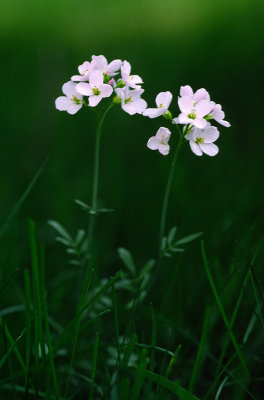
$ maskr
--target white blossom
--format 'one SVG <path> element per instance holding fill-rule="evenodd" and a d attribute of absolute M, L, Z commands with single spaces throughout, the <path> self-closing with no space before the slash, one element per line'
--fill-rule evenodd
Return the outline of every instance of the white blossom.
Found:
<path fill-rule="evenodd" d="M 137 75 L 130 75 L 131 71 L 131 66 L 129 62 L 125 61 L 124 61 L 123 65 L 121 68 L 121 75 L 123 83 L 128 86 L 135 89 L 139 89 L 142 87 L 140 86 L 143 82 L 141 77 Z"/>
<path fill-rule="evenodd" d="M 66 111 L 70 114 L 74 114 L 79 111 L 82 106 L 82 100 L 83 96 L 78 92 L 76 90 L 76 86 L 77 85 L 70 81 L 63 85 L 62 90 L 65 95 L 66 96 L 61 96 L 56 99 L 55 101 L 55 105 L 58 110 L 62 111 Z"/>
<path fill-rule="evenodd" d="M 123 87 L 125 88 L 119 88 L 115 89 L 116 95 L 120 98 L 121 102 L 121 106 L 123 110 L 131 115 L 133 115 L 137 113 L 140 114 L 146 109 L 147 105 L 146 101 L 140 98 L 141 94 L 145 91 L 142 89 L 137 89 L 131 90 L 127 87 Z"/>
<path fill-rule="evenodd" d="M 79 70 L 80 75 L 75 75 L 71 77 L 71 80 L 74 81 L 88 81 L 90 73 L 95 69 L 96 64 L 94 61 L 90 62 L 86 61 L 78 67 L 78 72 Z"/>
<path fill-rule="evenodd" d="M 154 136 L 149 139 L 147 143 L 147 147 L 152 150 L 158 150 L 162 155 L 166 155 L 168 154 L 170 150 L 170 146 L 168 145 L 168 141 L 169 141 L 171 133 L 169 129 L 164 127 L 160 127 L 155 136 Z"/>
<path fill-rule="evenodd" d="M 198 128 L 202 129 L 206 127 L 207 123 L 205 118 L 209 114 L 212 109 L 212 103 L 208 100 L 201 100 L 196 103 L 191 96 L 183 96 L 178 99 L 178 104 L 181 111 L 178 118 L 174 119 L 175 122 L 181 124 L 190 124 Z"/>
<path fill-rule="evenodd" d="M 199 129 L 195 127 L 189 133 L 184 136 L 189 142 L 192 152 L 198 156 L 200 156 L 204 153 L 210 156 L 215 156 L 219 150 L 217 146 L 213 143 L 217 140 L 219 136 L 219 132 L 217 128 L 209 125 L 204 129 Z"/>
<path fill-rule="evenodd" d="M 102 55 L 97 56 L 93 55 L 92 58 L 92 64 L 94 61 L 95 65 L 95 68 L 99 70 L 105 74 L 109 76 L 113 76 L 117 75 L 123 63 L 122 61 L 118 59 L 114 60 L 108 64 L 107 59 Z"/>
<path fill-rule="evenodd" d="M 113 89 L 110 85 L 106 84 L 103 83 L 104 79 L 103 73 L 99 70 L 95 70 L 90 73 L 89 82 L 90 83 L 82 82 L 77 84 L 76 86 L 76 90 L 81 94 L 87 96 L 89 96 L 89 106 L 94 107 L 99 103 L 102 99 L 103 98 L 111 96 Z"/>
<path fill-rule="evenodd" d="M 155 118 L 160 116 L 166 113 L 167 112 L 172 100 L 172 96 L 171 92 L 167 91 L 165 92 L 161 92 L 157 95 L 155 100 L 156 102 L 157 108 L 150 108 L 146 109 L 143 113 L 144 116 L 148 116 L 150 118 Z"/>

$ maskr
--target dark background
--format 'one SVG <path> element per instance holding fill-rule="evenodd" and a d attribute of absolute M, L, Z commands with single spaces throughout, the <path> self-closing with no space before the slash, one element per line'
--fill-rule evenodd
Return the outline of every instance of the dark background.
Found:
<path fill-rule="evenodd" d="M 173 225 L 178 225 L 179 237 L 194 232 L 203 231 L 208 255 L 214 267 L 221 287 L 232 268 L 236 251 L 244 261 L 261 240 L 263 228 L 263 152 L 264 142 L 263 127 L 263 17 L 264 5 L 262 1 L 157 0 L 111 1 L 64 0 L 58 1 L 5 1 L 1 2 L 0 26 L 2 55 L 0 66 L 2 107 L 0 145 L 0 221 L 3 222 L 45 159 L 49 156 L 49 162 L 35 187 L 1 242 L 0 256 L 1 266 L 0 276 L 2 282 L 18 267 L 22 269 L 30 263 L 27 227 L 27 217 L 36 220 L 39 240 L 45 242 L 47 258 L 47 279 L 51 279 L 60 271 L 67 267 L 67 257 L 62 246 L 55 242 L 55 234 L 47 224 L 48 219 L 59 220 L 73 235 L 79 227 L 86 227 L 88 222 L 84 214 L 75 203 L 74 198 L 90 203 L 92 185 L 93 153 L 96 121 L 92 112 L 84 108 L 74 116 L 55 110 L 55 98 L 61 96 L 61 86 L 77 72 L 77 67 L 93 55 L 105 55 L 109 61 L 119 58 L 128 60 L 132 66 L 132 73 L 139 74 L 144 80 L 144 96 L 150 107 L 154 105 L 155 96 L 161 91 L 171 90 L 175 98 L 170 108 L 174 116 L 178 115 L 177 98 L 180 86 L 189 84 L 196 90 L 201 87 L 207 88 L 213 101 L 221 104 L 231 125 L 229 129 L 220 126 L 219 153 L 216 157 L 196 157 L 190 150 L 188 145 L 183 146 L 177 167 L 168 209 L 167 232 Z M 115 273 L 121 266 L 116 250 L 120 246 L 130 249 L 138 265 L 157 254 L 159 222 L 163 195 L 175 144 L 175 136 L 171 140 L 171 154 L 166 157 L 147 149 L 146 142 L 166 121 L 161 118 L 153 120 L 137 115 L 131 117 L 116 106 L 108 115 L 103 128 L 100 169 L 99 204 L 105 207 L 113 208 L 116 212 L 101 216 L 96 228 L 98 258 L 101 277 Z M 198 241 L 188 246 L 190 250 L 167 263 L 157 289 L 156 303 L 169 313 L 174 306 L 165 296 L 162 303 L 158 294 L 168 287 L 182 298 L 175 307 L 193 315 L 202 288 L 207 287 Z M 24 298 L 19 277 L 2 299 L 3 306 L 15 304 Z"/>

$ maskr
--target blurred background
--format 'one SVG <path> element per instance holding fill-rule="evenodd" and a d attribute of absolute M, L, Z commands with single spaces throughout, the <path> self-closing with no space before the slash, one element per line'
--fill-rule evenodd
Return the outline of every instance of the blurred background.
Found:
<path fill-rule="evenodd" d="M 0 145 L 0 220 L 2 224 L 14 205 L 46 158 L 49 162 L 26 202 L 2 239 L 0 248 L 1 282 L 18 267 L 22 269 L 30 263 L 27 228 L 27 217 L 37 222 L 39 240 L 45 243 L 47 251 L 47 280 L 66 268 L 68 258 L 62 246 L 54 240 L 56 235 L 47 224 L 48 219 L 59 220 L 73 235 L 79 227 L 85 228 L 88 222 L 85 215 L 75 203 L 76 198 L 88 203 L 91 197 L 95 127 L 96 121 L 92 112 L 84 108 L 74 116 L 57 111 L 54 104 L 56 97 L 61 96 L 61 86 L 77 72 L 77 67 L 93 55 L 105 55 L 109 61 L 119 58 L 128 60 L 132 66 L 132 73 L 140 75 L 144 81 L 144 97 L 151 108 L 159 91 L 170 91 L 175 95 L 170 110 L 175 117 L 178 113 L 177 100 L 180 86 L 188 84 L 196 90 L 202 87 L 206 88 L 215 102 L 221 104 L 231 126 L 228 130 L 220 125 L 219 154 L 215 157 L 196 157 L 190 150 L 188 145 L 183 146 L 177 167 L 169 205 L 166 232 L 174 225 L 178 226 L 179 237 L 202 230 L 208 255 L 221 286 L 234 266 L 239 269 L 261 239 L 263 232 L 263 150 L 264 146 L 263 123 L 263 22 L 264 2 L 259 0 L 162 0 L 37 0 L 2 0 L 0 18 L 1 61 L 0 65 L 2 107 Z M 138 265 L 157 255 L 160 213 L 164 190 L 173 154 L 175 138 L 171 139 L 171 153 L 167 158 L 146 148 L 146 142 L 166 121 L 162 119 L 150 120 L 139 115 L 130 116 L 116 106 L 107 117 L 103 128 L 100 169 L 99 204 L 116 211 L 100 216 L 96 230 L 100 276 L 109 276 L 121 268 L 116 249 L 120 246 L 130 249 Z M 179 325 L 183 315 L 198 321 L 203 317 L 199 310 L 203 308 L 202 289 L 205 297 L 211 296 L 201 259 L 199 240 L 189 245 L 186 254 L 175 257 L 166 264 L 153 301 L 156 306 L 177 317 Z M 3 306 L 11 305 L 23 298 L 23 288 L 20 283 L 20 271 L 17 279 L 3 297 Z M 54 309 L 60 306 L 54 300 Z M 200 322 L 196 330 L 199 335 Z"/>

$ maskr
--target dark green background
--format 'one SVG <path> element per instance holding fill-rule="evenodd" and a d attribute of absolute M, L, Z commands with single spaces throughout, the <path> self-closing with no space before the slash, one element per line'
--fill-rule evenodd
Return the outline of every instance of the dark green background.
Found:
<path fill-rule="evenodd" d="M 263 118 L 263 1 L 162 0 L 106 1 L 69 0 L 15 1 L 6 0 L 1 3 L 0 25 L 2 58 L 0 66 L 2 107 L 0 145 L 1 152 L 0 163 L 0 215 L 2 223 L 44 160 L 49 156 L 49 163 L 26 203 L 2 240 L 0 256 L 2 280 L 17 267 L 23 268 L 29 264 L 27 216 L 37 222 L 39 239 L 46 243 L 48 279 L 67 266 L 67 258 L 61 245 L 55 243 L 55 234 L 45 222 L 49 219 L 57 219 L 73 234 L 88 223 L 84 214 L 73 202 L 76 198 L 89 203 L 91 196 L 95 118 L 91 111 L 84 109 L 74 116 L 55 110 L 54 99 L 61 95 L 61 86 L 75 74 L 79 65 L 93 55 L 104 54 L 110 61 L 116 58 L 127 59 L 132 65 L 132 72 L 143 76 L 146 101 L 152 106 L 156 95 L 161 91 L 171 90 L 175 98 L 170 109 L 175 117 L 178 113 L 177 100 L 180 86 L 190 84 L 195 90 L 205 86 L 214 101 L 221 104 L 232 126 L 228 129 L 220 126 L 219 155 L 215 158 L 195 156 L 186 144 L 182 149 L 175 176 L 169 206 L 167 230 L 177 224 L 180 236 L 202 230 L 209 255 L 217 263 L 220 281 L 228 275 L 238 240 L 247 255 L 261 238 L 263 227 L 263 160 L 264 137 L 262 132 Z M 109 275 L 121 267 L 115 249 L 120 246 L 130 249 L 139 264 L 156 255 L 161 204 L 176 138 L 171 139 L 171 154 L 167 158 L 147 149 L 146 142 L 166 121 L 161 118 L 153 120 L 138 115 L 130 116 L 117 107 L 107 116 L 102 135 L 99 199 L 101 205 L 115 209 L 114 213 L 101 216 L 96 229 L 100 275 Z M 184 298 L 198 298 L 205 281 L 198 240 L 184 256 L 176 257 L 165 266 L 159 289 L 166 288 L 173 275 L 172 291 L 181 286 Z M 22 295 L 20 286 L 13 283 L 13 296 L 4 299 L 5 306 L 17 301 Z"/>

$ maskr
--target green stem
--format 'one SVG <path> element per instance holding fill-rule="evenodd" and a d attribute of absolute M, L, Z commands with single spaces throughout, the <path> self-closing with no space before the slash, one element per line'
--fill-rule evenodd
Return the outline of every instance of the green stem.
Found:
<path fill-rule="evenodd" d="M 92 202 L 91 204 L 92 208 L 92 212 L 90 212 L 90 221 L 87 240 L 87 254 L 89 254 L 91 247 L 92 237 L 93 239 L 94 225 L 97 205 L 98 195 L 99 170 L 100 148 L 100 143 L 102 126 L 105 118 L 109 110 L 113 107 L 114 103 L 111 103 L 105 108 L 103 112 L 99 113 L 98 114 L 96 133 L 95 147 L 94 166 L 93 184 L 92 195 Z"/>
<path fill-rule="evenodd" d="M 164 236 L 165 230 L 168 203 L 171 190 L 172 183 L 174 175 L 176 162 L 178 157 L 179 151 L 183 141 L 184 133 L 181 132 L 178 126 L 178 125 L 175 124 L 180 134 L 177 145 L 173 160 L 171 166 L 169 174 L 165 191 L 163 200 L 161 216 L 160 225 L 159 245 L 159 249 L 158 266 L 161 262 L 162 258 L 162 241 Z"/>

